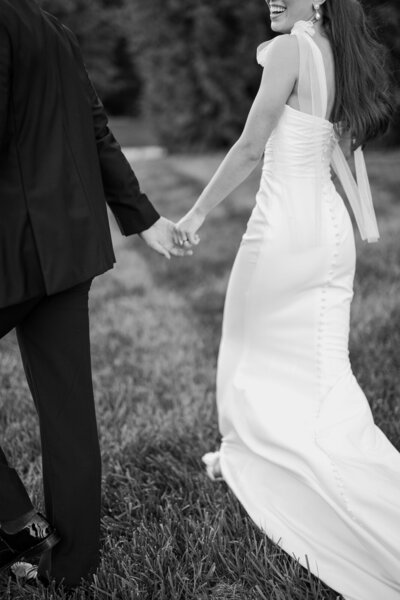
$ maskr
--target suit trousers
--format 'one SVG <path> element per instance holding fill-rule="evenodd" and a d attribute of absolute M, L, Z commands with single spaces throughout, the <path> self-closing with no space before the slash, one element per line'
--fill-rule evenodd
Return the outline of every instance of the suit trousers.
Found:
<path fill-rule="evenodd" d="M 70 586 L 79 585 L 80 579 L 95 571 L 99 561 L 101 486 L 101 461 L 92 384 L 89 327 L 88 302 L 91 280 L 54 295 L 42 295 L 22 303 L 0 309 L 0 339 L 15 327 L 24 368 L 39 420 L 42 452 L 43 484 L 46 516 L 61 536 L 61 541 L 50 551 L 42 555 L 39 567 L 39 574 Z M 32 509 L 30 498 L 18 474 L 8 463 L 4 453 L 0 447 L 0 522 L 15 519 Z"/>

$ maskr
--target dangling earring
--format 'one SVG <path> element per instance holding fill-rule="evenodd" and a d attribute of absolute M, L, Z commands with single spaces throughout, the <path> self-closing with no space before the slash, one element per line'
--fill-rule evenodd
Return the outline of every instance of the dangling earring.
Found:
<path fill-rule="evenodd" d="M 313 3 L 313 7 L 315 11 L 315 20 L 318 21 L 321 19 L 320 6 L 320 4 L 318 3 L 314 4 Z"/>

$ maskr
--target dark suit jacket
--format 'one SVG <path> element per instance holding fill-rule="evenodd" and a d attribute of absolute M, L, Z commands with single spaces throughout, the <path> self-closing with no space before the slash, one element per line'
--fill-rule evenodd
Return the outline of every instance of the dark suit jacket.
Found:
<path fill-rule="evenodd" d="M 160 217 L 147 198 L 140 190 L 137 179 L 109 129 L 104 109 L 88 78 L 75 36 L 56 19 L 39 8 L 33 0 L 0 0 L 0 307 L 20 302 L 36 295 L 43 286 L 48 294 L 56 293 L 108 270 L 115 262 L 107 214 L 106 201 L 113 212 L 123 234 L 128 235 L 141 232 L 154 224 Z"/>

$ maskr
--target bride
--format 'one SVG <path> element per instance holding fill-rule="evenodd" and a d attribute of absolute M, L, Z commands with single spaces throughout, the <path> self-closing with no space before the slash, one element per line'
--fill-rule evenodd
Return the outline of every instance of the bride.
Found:
<path fill-rule="evenodd" d="M 258 526 L 281 547 L 348 600 L 400 599 L 400 455 L 374 422 L 369 405 L 352 372 L 348 352 L 349 324 L 355 266 L 355 242 L 350 216 L 331 179 L 331 166 L 340 179 L 352 208 L 362 238 L 372 243 L 379 238 L 362 149 L 365 142 L 386 130 L 392 111 L 380 45 L 372 38 L 359 0 L 326 0 L 314 5 L 310 0 L 272 0 L 269 4 L 272 29 L 282 35 L 258 48 L 258 62 L 264 67 L 261 85 L 242 134 L 192 209 L 177 224 L 176 243 L 197 244 L 198 232 L 208 213 L 248 176 L 264 153 L 261 181 L 254 208 L 234 264 L 227 292 L 217 374 L 217 403 L 222 443 L 219 451 L 204 456 L 211 479 L 223 478 Z M 340 138 L 352 140 L 357 178 L 355 182 L 339 144 Z"/>

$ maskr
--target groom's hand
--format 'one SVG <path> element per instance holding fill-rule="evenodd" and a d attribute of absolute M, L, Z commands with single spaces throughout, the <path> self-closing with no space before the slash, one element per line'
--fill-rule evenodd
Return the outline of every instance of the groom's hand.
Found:
<path fill-rule="evenodd" d="M 192 246 L 187 243 L 185 247 L 175 244 L 174 239 L 176 235 L 175 225 L 170 221 L 162 217 L 152 226 L 138 235 L 145 241 L 148 246 L 168 259 L 172 256 L 187 256 L 193 254 Z"/>

